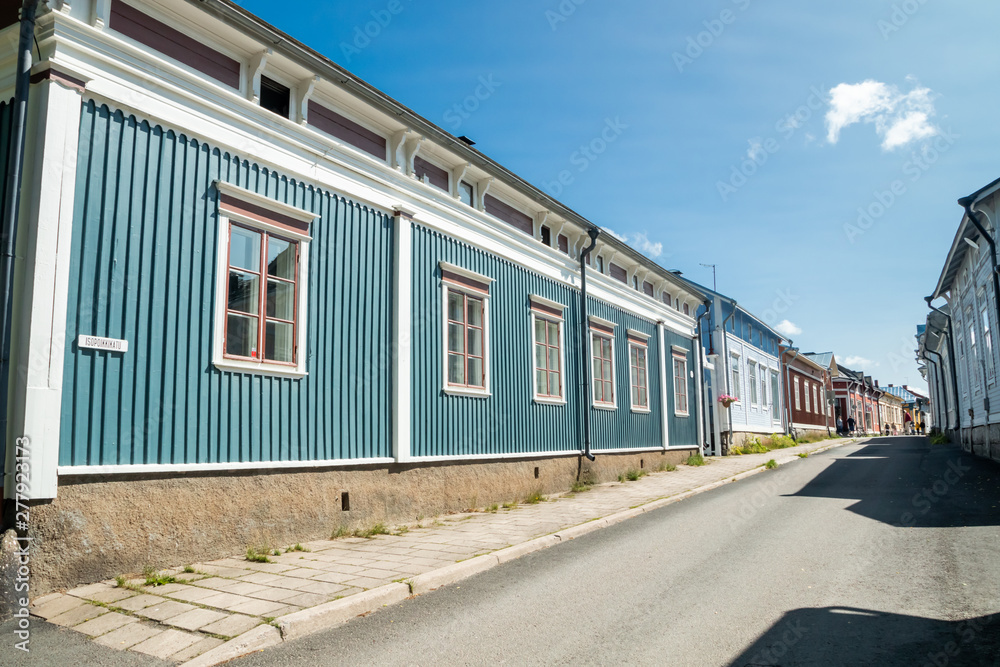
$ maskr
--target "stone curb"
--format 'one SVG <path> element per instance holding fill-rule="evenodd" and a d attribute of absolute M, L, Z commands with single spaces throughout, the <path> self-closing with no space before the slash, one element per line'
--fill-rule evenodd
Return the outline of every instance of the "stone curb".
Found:
<path fill-rule="evenodd" d="M 279 629 L 269 625 L 260 625 L 237 637 L 214 648 L 187 662 L 183 663 L 182 667 L 210 667 L 283 642 Z"/>
<path fill-rule="evenodd" d="M 285 641 L 337 626 L 359 615 L 370 613 L 382 607 L 398 603 L 411 595 L 409 586 L 402 583 L 391 583 L 343 598 L 326 603 L 281 617 L 278 621 L 281 639 Z"/>
<path fill-rule="evenodd" d="M 513 546 L 415 576 L 406 583 L 392 583 L 294 613 L 279 619 L 277 628 L 270 625 L 259 626 L 183 664 L 182 667 L 210 667 L 283 642 L 341 625 L 354 618 L 400 602 L 412 596 L 429 592 L 446 585 L 452 584 L 533 552 L 542 550 L 602 529 L 691 497 L 766 471 L 762 466 L 672 496 L 651 501 L 639 506 L 580 524 Z M 811 455 L 860 440 L 844 440 L 810 451 Z M 781 465 L 796 460 L 798 456 L 788 456 L 777 462 Z"/>

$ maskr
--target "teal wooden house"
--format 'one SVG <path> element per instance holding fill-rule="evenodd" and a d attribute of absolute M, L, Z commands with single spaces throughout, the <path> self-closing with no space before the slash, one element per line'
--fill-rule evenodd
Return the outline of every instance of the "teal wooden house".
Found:
<path fill-rule="evenodd" d="M 160 536 L 180 558 L 226 553 L 257 530 L 286 534 L 327 531 L 331 522 L 420 514 L 424 497 L 447 506 L 445 469 L 487 502 L 506 488 L 559 489 L 582 471 L 605 477 L 659 456 L 685 457 L 705 443 L 702 355 L 694 314 L 705 298 L 701 292 L 482 154 L 294 39 L 223 0 L 83 0 L 41 6 L 35 27 L 26 125 L 18 126 L 17 72 L 3 72 L 0 145 L 6 157 L 25 135 L 16 225 L 7 373 L 4 496 L 16 496 L 15 439 L 28 438 L 25 490 L 36 505 L 38 566 L 49 583 L 109 576 L 143 559 L 127 545 Z M 45 575 L 46 541 L 66 538 L 91 544 L 73 561 Z M 158 518 L 140 514 L 131 537 L 109 515 L 149 504 Z M 18 42 L 16 17 L 6 17 L 0 48 L 11 65 Z M 281 509 L 286 490 L 312 501 L 298 515 Z M 228 511 L 201 516 L 218 499 Z M 587 300 L 581 300 L 582 266 L 586 272 Z"/>

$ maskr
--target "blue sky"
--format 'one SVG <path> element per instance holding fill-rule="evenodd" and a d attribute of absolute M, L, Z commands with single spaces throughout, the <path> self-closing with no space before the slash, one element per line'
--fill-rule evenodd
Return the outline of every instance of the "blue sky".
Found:
<path fill-rule="evenodd" d="M 593 221 L 621 235 L 662 264 L 710 287 L 712 272 L 699 264 L 717 264 L 719 289 L 776 326 L 787 319 L 796 345 L 807 351 L 834 351 L 842 363 L 865 369 L 883 382 L 924 386 L 913 360 L 914 332 L 927 313 L 922 297 L 932 292 L 962 212 L 955 201 L 1000 176 L 996 148 L 1000 127 L 996 115 L 1000 61 L 991 27 L 1000 23 L 1000 5 L 983 0 L 949 4 L 941 0 L 805 2 L 738 0 L 687 3 L 646 0 L 577 0 L 491 3 L 403 0 L 359 0 L 290 6 L 270 0 L 244 0 L 239 4 L 329 57 L 445 129 L 475 139 L 478 149 L 553 195 L 560 171 L 573 177 L 557 198 Z M 601 154 L 581 152 L 610 124 L 617 128 Z M 481 98 L 460 116 L 455 110 L 484 82 Z M 383 21 L 367 42 L 357 37 L 368 22 Z"/>

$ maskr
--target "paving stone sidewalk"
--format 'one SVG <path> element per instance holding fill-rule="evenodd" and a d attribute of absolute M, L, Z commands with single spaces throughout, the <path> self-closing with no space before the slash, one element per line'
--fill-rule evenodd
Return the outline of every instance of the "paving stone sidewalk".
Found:
<path fill-rule="evenodd" d="M 708 459 L 708 465 L 697 467 L 681 465 L 673 472 L 652 472 L 636 481 L 597 485 L 584 493 L 555 495 L 546 501 L 490 511 L 449 515 L 394 528 L 391 534 L 368 538 L 348 537 L 301 543 L 302 551 L 281 549 L 281 555 L 268 555 L 269 562 L 250 562 L 242 555 L 163 571 L 176 581 L 160 586 L 144 586 L 145 578 L 129 580 L 123 588 L 111 580 L 47 595 L 32 601 L 32 615 L 85 634 L 107 647 L 138 652 L 178 663 L 210 666 L 256 649 L 336 623 L 330 618 L 345 620 L 364 611 L 365 599 L 377 607 L 402 599 L 398 596 L 377 596 L 395 581 L 411 587 L 390 586 L 397 593 L 421 592 L 429 587 L 410 584 L 421 575 L 451 571 L 461 577 L 478 570 L 473 567 L 459 568 L 475 557 L 535 541 L 537 548 L 547 547 L 536 539 L 575 527 L 575 535 L 596 519 L 617 516 L 624 519 L 630 510 L 685 495 L 761 468 L 772 457 L 780 464 L 796 461 L 798 455 L 857 441 L 844 439 L 807 444 L 763 454 Z"/>

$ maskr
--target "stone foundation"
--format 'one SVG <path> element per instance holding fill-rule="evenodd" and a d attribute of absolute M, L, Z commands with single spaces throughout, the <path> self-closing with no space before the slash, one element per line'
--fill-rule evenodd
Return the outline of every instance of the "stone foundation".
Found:
<path fill-rule="evenodd" d="M 147 566 L 162 568 L 224 557 L 257 545 L 284 546 L 327 537 L 338 528 L 368 528 L 379 522 L 391 525 L 447 513 L 521 500 L 539 490 L 544 495 L 568 491 L 575 480 L 612 481 L 629 469 L 653 470 L 665 463 L 681 464 L 696 448 L 628 454 L 599 454 L 593 463 L 580 456 L 539 459 L 377 466 L 299 471 L 260 471 L 119 476 L 83 479 L 62 477 L 56 500 L 34 506 L 31 512 L 31 598 L 56 590 L 142 571 Z"/>
<path fill-rule="evenodd" d="M 971 428 L 964 428 L 960 430 L 961 445 L 963 450 L 974 454 L 978 456 L 1000 462 L 1000 424 L 992 424 L 990 425 L 982 425 Z M 956 437 L 955 430 L 948 433 L 954 443 Z"/>

